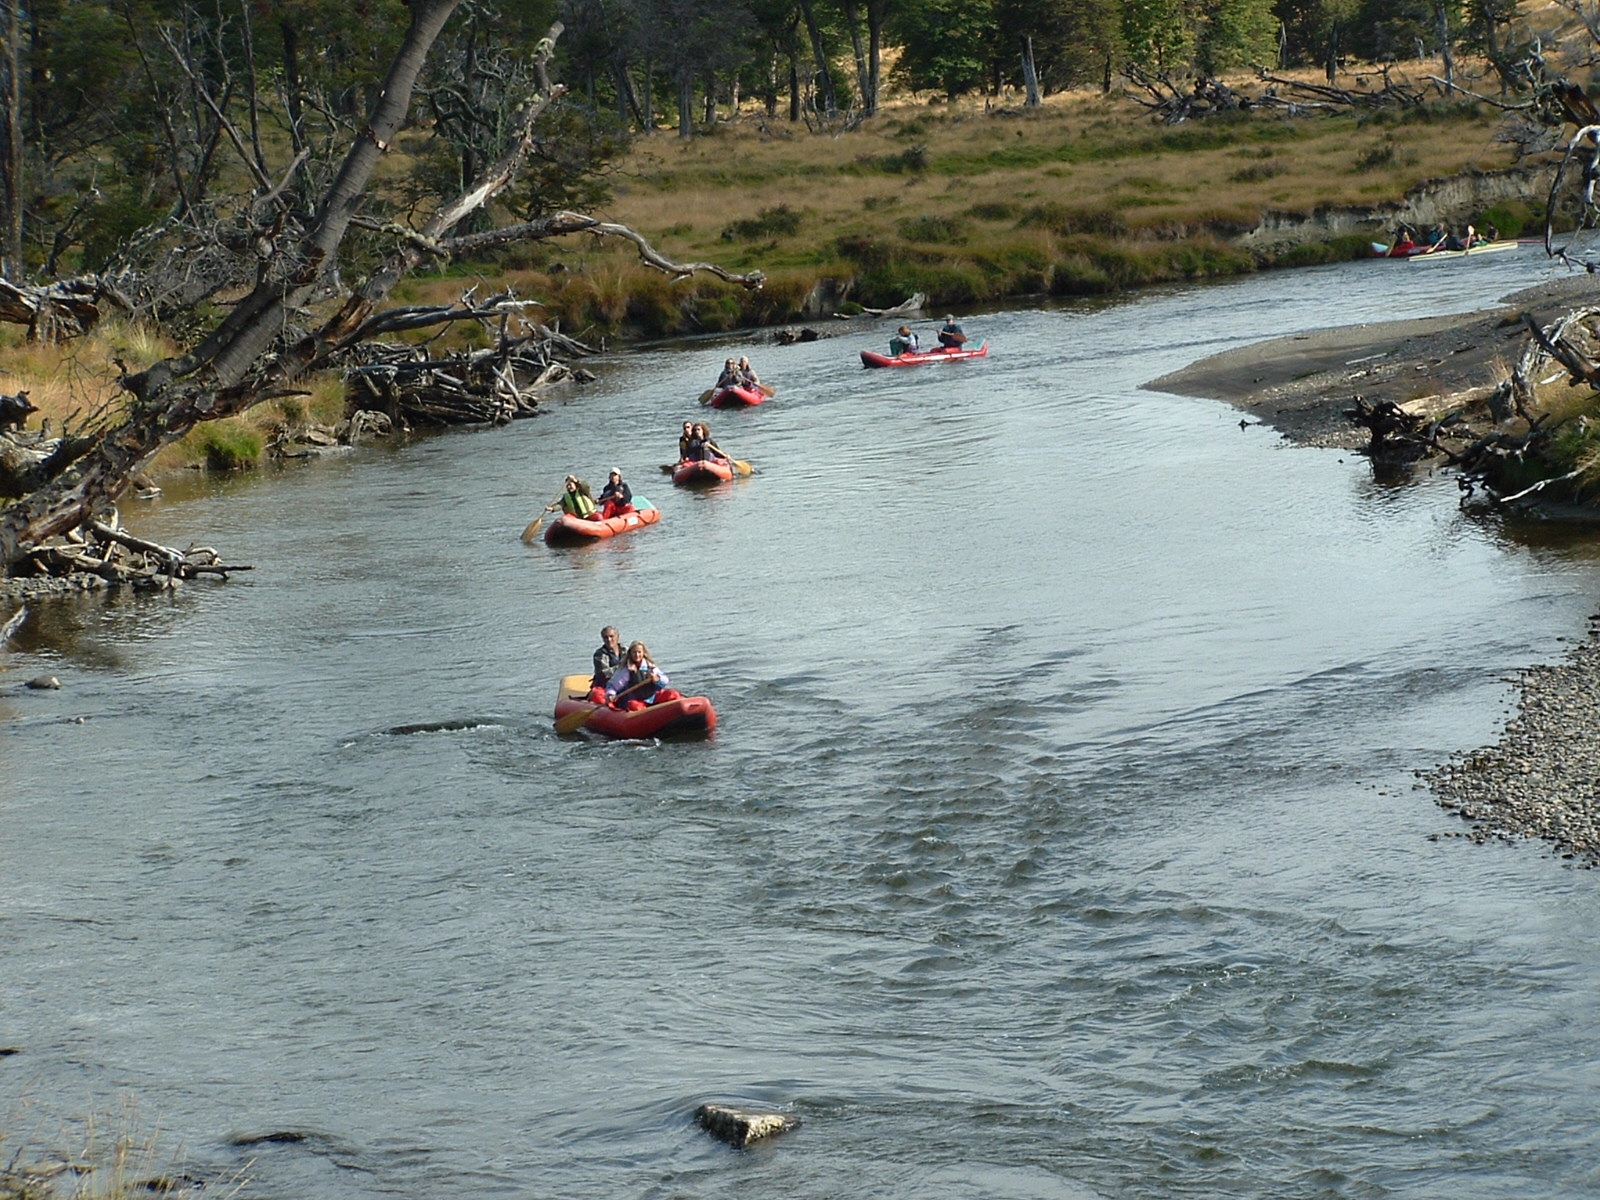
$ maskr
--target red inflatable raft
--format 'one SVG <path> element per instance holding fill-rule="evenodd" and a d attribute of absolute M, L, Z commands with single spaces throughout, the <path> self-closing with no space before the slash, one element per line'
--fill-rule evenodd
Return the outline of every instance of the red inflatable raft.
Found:
<path fill-rule="evenodd" d="M 712 407 L 723 408 L 759 405 L 768 397 L 758 387 L 729 386 L 714 389 L 709 402 Z"/>
<path fill-rule="evenodd" d="M 562 513 L 546 527 L 544 539 L 548 545 L 571 545 L 591 543 L 655 523 L 660 519 L 660 512 L 644 498 L 635 496 L 635 512 L 607 519 L 585 519 Z"/>
<path fill-rule="evenodd" d="M 707 459 L 703 460 L 681 460 L 672 471 L 672 481 L 679 485 L 707 485 L 731 481 L 734 471 L 730 462 L 722 459 Z"/>
<path fill-rule="evenodd" d="M 983 357 L 987 357 L 987 342 L 975 349 L 961 348 L 944 348 L 895 356 L 865 350 L 859 351 L 864 367 L 903 367 Z"/>
<path fill-rule="evenodd" d="M 580 712 L 595 713 L 581 728 L 612 738 L 635 739 L 668 736 L 704 736 L 715 728 L 717 717 L 711 702 L 704 696 L 683 697 L 631 712 L 591 703 L 588 698 L 591 681 L 590 675 L 580 674 L 563 677 L 554 710 L 555 720 Z"/>

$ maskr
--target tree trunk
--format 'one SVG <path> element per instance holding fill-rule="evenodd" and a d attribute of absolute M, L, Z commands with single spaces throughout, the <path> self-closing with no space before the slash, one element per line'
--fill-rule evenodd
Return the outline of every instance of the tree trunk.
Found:
<path fill-rule="evenodd" d="M 799 0 L 814 55 L 819 81 L 819 95 L 825 115 L 831 118 L 838 115 L 838 102 L 828 63 L 820 28 L 816 18 L 814 0 Z"/>
<path fill-rule="evenodd" d="M 880 99 L 882 44 L 886 14 L 884 0 L 867 0 L 867 11 L 869 42 L 868 58 L 869 98 L 866 108 L 866 116 L 876 115 Z"/>
<path fill-rule="evenodd" d="M 289 130 L 292 146 L 297 155 L 305 148 L 303 129 L 301 100 L 302 82 L 299 63 L 298 30 L 292 21 L 284 20 L 279 26 L 283 51 L 284 101 L 289 120 Z"/>
<path fill-rule="evenodd" d="M 0 276 L 19 284 L 25 279 L 26 271 L 23 255 L 23 199 L 24 145 L 22 135 L 22 25 L 20 9 L 21 0 L 4 0 L 3 25 L 4 47 L 0 54 L 0 68 L 4 73 L 4 91 L 0 101 L 4 106 L 3 134 L 0 138 L 0 204 L 4 208 L 3 227 L 0 231 Z"/>
<path fill-rule="evenodd" d="M 692 79 L 689 70 L 681 66 L 678 71 L 679 138 L 688 139 L 693 136 L 693 104 Z"/>
<path fill-rule="evenodd" d="M 870 116 L 875 106 L 875 99 L 869 74 L 866 52 L 862 41 L 859 5 L 858 0 L 842 0 L 842 7 L 851 38 L 857 81 L 860 107 Z"/>
<path fill-rule="evenodd" d="M 1445 4 L 1436 2 L 1436 14 L 1441 57 L 1445 82 L 1448 91 L 1454 91 L 1454 66 L 1450 38 L 1448 10 Z"/>
<path fill-rule="evenodd" d="M 801 115 L 801 93 L 799 80 L 797 56 L 792 50 L 789 56 L 788 82 L 789 86 L 789 122 L 794 123 L 799 122 Z"/>
<path fill-rule="evenodd" d="M 1033 54 L 1032 36 L 1025 36 L 1021 39 L 1022 47 L 1021 57 L 1026 96 L 1026 106 L 1030 108 L 1040 107 L 1042 103 Z"/>

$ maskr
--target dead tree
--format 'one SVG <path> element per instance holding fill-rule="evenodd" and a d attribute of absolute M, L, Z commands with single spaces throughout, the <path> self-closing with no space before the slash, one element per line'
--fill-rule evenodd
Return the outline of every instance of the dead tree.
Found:
<path fill-rule="evenodd" d="M 635 231 L 570 212 L 503 230 L 452 238 L 454 228 L 508 186 L 529 150 L 534 122 L 564 90 L 550 83 L 545 69 L 562 26 L 555 24 L 533 54 L 539 89 L 522 108 L 511 147 L 458 196 L 440 206 L 419 229 L 397 223 L 380 226 L 398 245 L 315 329 L 295 335 L 308 305 L 337 279 L 338 252 L 364 201 L 372 172 L 405 123 L 413 91 L 431 47 L 461 0 L 410 0 L 410 22 L 366 123 L 351 143 L 340 168 L 303 228 L 284 206 L 264 215 L 253 240 L 260 253 L 257 282 L 220 323 L 187 351 L 123 375 L 118 381 L 128 396 L 127 415 L 94 438 L 68 462 L 55 462 L 49 481 L 0 511 L 0 569 L 10 570 L 46 540 L 78 528 L 111 505 L 152 457 L 198 424 L 243 412 L 258 403 L 291 392 L 295 379 L 329 363 L 349 347 L 386 329 L 395 319 L 378 307 L 404 275 L 425 260 L 521 239 L 584 231 L 634 240 L 644 261 L 675 276 L 706 269 L 751 287 L 762 285 L 760 272 L 738 275 L 704 264 L 674 264 L 657 253 Z"/>

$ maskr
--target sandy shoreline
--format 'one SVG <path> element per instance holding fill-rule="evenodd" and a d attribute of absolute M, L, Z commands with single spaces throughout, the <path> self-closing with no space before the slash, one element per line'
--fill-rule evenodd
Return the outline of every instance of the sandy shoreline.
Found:
<path fill-rule="evenodd" d="M 1497 383 L 1520 352 L 1525 336 L 1523 312 L 1544 323 L 1572 306 L 1600 301 L 1600 281 L 1588 276 L 1575 276 L 1511 294 L 1496 308 L 1461 314 L 1325 328 L 1221 352 L 1145 384 L 1146 389 L 1222 400 L 1250 414 L 1299 444 L 1355 448 L 1366 443 L 1366 433 L 1343 417 L 1354 395 L 1400 403 L 1425 395 L 1445 397 L 1486 389 Z"/>
<path fill-rule="evenodd" d="M 1250 414 L 1298 444 L 1347 447 L 1364 446 L 1367 434 L 1343 416 L 1354 395 L 1405 402 L 1425 394 L 1469 400 L 1501 380 L 1524 344 L 1523 312 L 1546 323 L 1568 308 L 1600 301 L 1600 280 L 1577 276 L 1506 296 L 1503 307 L 1465 314 L 1322 329 L 1221 352 L 1143 386 L 1149 389 L 1222 400 Z M 1589 868 L 1600 862 L 1600 785 L 1595 764 L 1600 761 L 1600 623 L 1592 619 L 1589 637 L 1558 664 L 1533 666 L 1518 674 L 1519 709 L 1496 742 L 1419 774 L 1441 806 L 1471 822 L 1471 840 L 1538 838 L 1548 843 L 1555 855 Z"/>

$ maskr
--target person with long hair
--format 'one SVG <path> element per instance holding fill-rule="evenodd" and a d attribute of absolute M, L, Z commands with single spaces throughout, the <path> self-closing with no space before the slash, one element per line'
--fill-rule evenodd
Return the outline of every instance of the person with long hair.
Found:
<path fill-rule="evenodd" d="M 658 668 L 651 658 L 645 643 L 635 640 L 629 646 L 622 666 L 612 677 L 605 690 L 606 703 L 627 711 L 639 711 L 651 705 L 680 698 L 680 693 L 670 687 L 667 675 Z"/>

